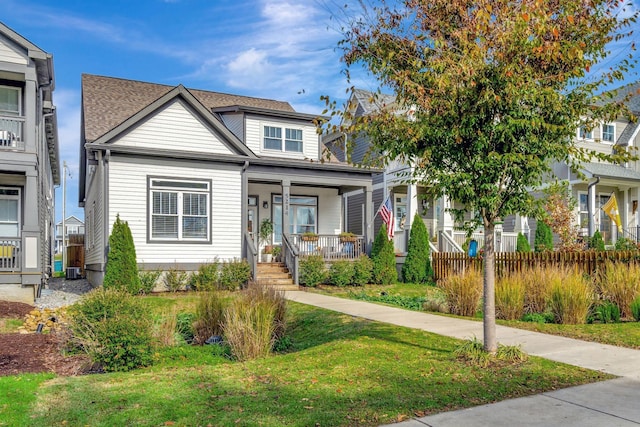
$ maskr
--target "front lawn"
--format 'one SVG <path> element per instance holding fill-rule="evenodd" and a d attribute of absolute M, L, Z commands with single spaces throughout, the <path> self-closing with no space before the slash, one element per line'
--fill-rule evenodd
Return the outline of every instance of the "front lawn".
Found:
<path fill-rule="evenodd" d="M 100 426 L 126 425 L 305 426 L 378 425 L 402 420 L 414 415 L 422 415 L 478 405 L 609 378 L 604 374 L 533 357 L 523 364 L 478 368 L 457 360 L 452 353 L 460 341 L 420 331 L 374 322 L 291 302 L 288 306 L 288 336 L 292 343 L 287 353 L 244 363 L 233 362 L 222 356 L 215 346 L 193 347 L 181 346 L 162 349 L 155 354 L 155 366 L 130 372 L 55 378 L 42 384 L 37 391 L 35 404 L 18 419 L 12 419 L 11 425 L 47 426 L 56 425 L 77 425 Z M 166 298 L 152 297 L 155 310 L 167 313 L 176 305 L 188 310 L 193 304 L 178 297 Z M 6 390 L 16 382 L 15 376 L 0 378 L 0 390 Z M 7 407 L 22 402 L 22 396 L 8 395 Z"/>

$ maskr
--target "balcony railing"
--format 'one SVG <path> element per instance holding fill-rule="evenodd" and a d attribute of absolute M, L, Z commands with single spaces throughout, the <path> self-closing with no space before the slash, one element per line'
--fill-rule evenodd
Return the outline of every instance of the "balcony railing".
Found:
<path fill-rule="evenodd" d="M 328 261 L 342 259 L 357 259 L 361 254 L 365 253 L 364 236 L 342 237 L 338 235 L 326 235 L 322 234 L 314 236 L 308 236 L 297 234 L 291 236 L 295 244 L 299 251 L 299 256 L 312 255 L 322 255 L 324 259 Z"/>
<path fill-rule="evenodd" d="M 24 150 L 24 118 L 20 117 L 0 116 L 0 150 L 8 149 L 11 150 Z"/>
<path fill-rule="evenodd" d="M 0 271 L 20 271 L 20 258 L 21 238 L 8 238 L 0 237 Z"/>

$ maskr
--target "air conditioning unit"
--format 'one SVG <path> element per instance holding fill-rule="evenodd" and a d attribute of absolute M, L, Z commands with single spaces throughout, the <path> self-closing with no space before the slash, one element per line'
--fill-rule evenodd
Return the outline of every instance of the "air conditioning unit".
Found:
<path fill-rule="evenodd" d="M 66 272 L 66 279 L 72 280 L 79 279 L 81 278 L 80 273 L 80 267 L 67 267 Z"/>

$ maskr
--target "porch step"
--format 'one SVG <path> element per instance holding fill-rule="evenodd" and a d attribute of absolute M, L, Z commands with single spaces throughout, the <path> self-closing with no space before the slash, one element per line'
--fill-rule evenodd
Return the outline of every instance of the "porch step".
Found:
<path fill-rule="evenodd" d="M 298 286 L 294 284 L 290 273 L 283 263 L 258 263 L 258 266 L 256 274 L 256 282 L 263 285 L 271 287 L 278 290 L 298 290 Z"/>

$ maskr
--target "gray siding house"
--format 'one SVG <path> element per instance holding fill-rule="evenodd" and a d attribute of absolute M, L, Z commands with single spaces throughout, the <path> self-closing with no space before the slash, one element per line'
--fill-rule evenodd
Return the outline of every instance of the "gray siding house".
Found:
<path fill-rule="evenodd" d="M 56 112 L 52 97 L 55 86 L 52 56 L 0 22 L 0 299 L 5 299 L 32 303 L 51 273 L 53 263 L 52 259 L 54 210 L 54 185 L 58 185 L 60 181 Z"/>
<path fill-rule="evenodd" d="M 196 270 L 202 263 L 246 257 L 255 270 L 259 251 L 265 245 L 281 245 L 284 259 L 290 270 L 295 270 L 299 255 L 311 252 L 323 254 L 328 258 L 342 256 L 345 245 L 339 241 L 339 233 L 345 230 L 343 194 L 357 189 L 366 194 L 360 208 L 371 219 L 371 171 L 353 167 L 333 159 L 323 160 L 321 141 L 317 131 L 318 116 L 297 112 L 286 102 L 191 89 L 92 75 L 82 75 L 81 163 L 79 201 L 85 210 L 85 261 L 87 278 L 95 285 L 102 283 L 107 260 L 108 238 L 117 215 L 129 223 L 136 248 L 139 267 L 144 270 Z M 257 239 L 260 225 L 266 218 L 274 223 L 274 231 L 266 243 Z M 371 226 L 368 221 L 358 237 L 358 247 L 364 249 L 372 240 Z M 315 245 L 303 244 L 301 237 L 304 232 L 316 233 L 320 239 Z"/>

